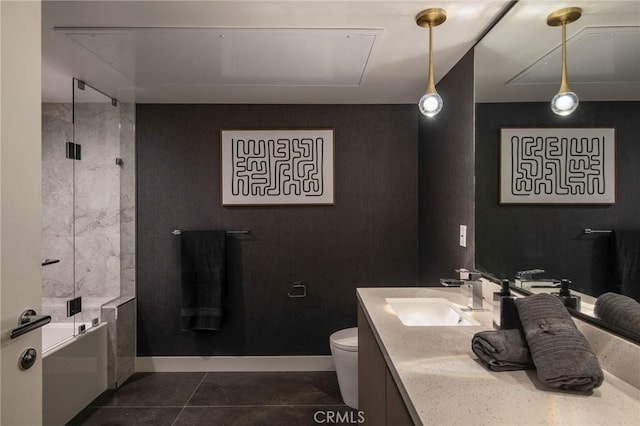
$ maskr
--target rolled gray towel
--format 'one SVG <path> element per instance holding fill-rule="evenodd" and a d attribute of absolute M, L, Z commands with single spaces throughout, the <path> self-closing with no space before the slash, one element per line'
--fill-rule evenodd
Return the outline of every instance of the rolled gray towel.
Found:
<path fill-rule="evenodd" d="M 596 357 L 584 335 L 577 329 L 571 317 L 563 304 L 558 297 L 547 294 L 538 294 L 514 300 L 516 305 L 529 349 L 540 381 L 552 387 L 569 390 L 589 391 L 601 385 L 604 378 L 603 372 Z"/>
<path fill-rule="evenodd" d="M 640 341 L 640 304 L 630 297 L 615 293 L 607 292 L 598 297 L 595 303 L 594 313 L 598 318 L 614 327 L 625 331 L 636 340 Z"/>
<path fill-rule="evenodd" d="M 528 369 L 534 368 L 533 362 L 526 342 L 520 329 L 510 329 L 506 330 L 498 330 L 484 331 L 476 333 L 472 340 L 472 349 L 484 366 L 493 371 L 506 371 Z"/>

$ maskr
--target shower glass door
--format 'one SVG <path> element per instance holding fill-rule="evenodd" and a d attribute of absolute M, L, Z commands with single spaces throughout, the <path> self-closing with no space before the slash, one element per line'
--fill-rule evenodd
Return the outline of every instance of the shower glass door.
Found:
<path fill-rule="evenodd" d="M 42 314 L 52 316 L 52 323 L 46 326 L 43 332 L 43 350 L 50 348 L 74 335 L 74 318 L 66 316 L 66 302 L 75 297 L 74 274 L 74 160 L 67 157 L 67 148 L 73 139 L 72 102 L 60 103 L 43 103 L 42 108 L 42 241 L 42 281 L 43 287 Z"/>
<path fill-rule="evenodd" d="M 74 79 L 73 105 L 74 117 L 74 139 L 76 154 L 74 179 L 75 195 L 75 219 L 74 223 L 75 249 L 75 298 L 81 297 L 82 311 L 76 315 L 76 322 L 90 324 L 93 319 L 100 318 L 101 305 L 119 296 L 120 290 L 120 110 L 118 102 L 87 84 Z"/>

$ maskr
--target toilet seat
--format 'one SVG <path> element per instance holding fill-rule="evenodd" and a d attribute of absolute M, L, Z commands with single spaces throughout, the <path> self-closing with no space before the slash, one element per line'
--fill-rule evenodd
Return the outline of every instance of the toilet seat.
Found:
<path fill-rule="evenodd" d="M 330 337 L 330 344 L 336 348 L 340 350 L 351 352 L 358 352 L 358 331 L 357 327 L 340 330 L 333 333 Z"/>

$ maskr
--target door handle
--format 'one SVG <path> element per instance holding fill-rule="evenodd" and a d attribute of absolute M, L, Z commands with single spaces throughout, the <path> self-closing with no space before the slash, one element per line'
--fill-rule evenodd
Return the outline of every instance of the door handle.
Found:
<path fill-rule="evenodd" d="M 29 309 L 24 311 L 21 315 L 19 320 L 18 327 L 10 331 L 10 338 L 13 339 L 43 326 L 51 322 L 51 316 L 47 315 L 37 315 L 36 311 L 32 309 Z"/>

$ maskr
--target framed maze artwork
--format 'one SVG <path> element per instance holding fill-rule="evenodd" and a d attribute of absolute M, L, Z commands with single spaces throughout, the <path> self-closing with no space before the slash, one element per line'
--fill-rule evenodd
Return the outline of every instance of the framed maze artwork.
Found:
<path fill-rule="evenodd" d="M 334 129 L 320 129 L 318 130 L 221 130 L 221 183 L 222 205 L 226 206 L 243 205 L 289 205 L 293 204 L 334 205 Z"/>
<path fill-rule="evenodd" d="M 499 203 L 504 204 L 615 204 L 615 129 L 611 128 L 500 128 L 500 174 Z"/>

